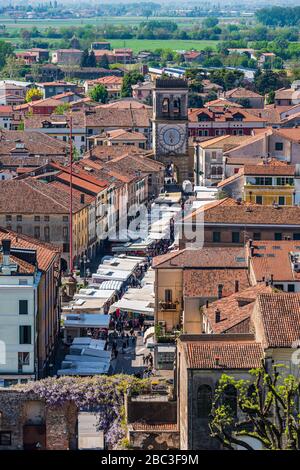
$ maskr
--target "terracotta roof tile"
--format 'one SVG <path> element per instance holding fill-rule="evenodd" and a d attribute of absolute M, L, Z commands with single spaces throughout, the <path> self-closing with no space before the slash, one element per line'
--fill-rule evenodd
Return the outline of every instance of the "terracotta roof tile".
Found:
<path fill-rule="evenodd" d="M 244 165 L 244 175 L 259 175 L 282 176 L 295 176 L 295 165 L 290 165 L 285 162 L 281 162 L 277 160 L 273 159 L 273 160 L 266 162 L 261 162 L 256 165 L 252 165 L 248 164 Z"/>
<path fill-rule="evenodd" d="M 193 369 L 244 369 L 248 370 L 260 366 L 263 355 L 261 344 L 249 339 L 233 341 L 222 335 L 221 339 L 219 335 L 203 335 L 202 340 L 188 342 L 184 345 L 188 368 Z"/>
<path fill-rule="evenodd" d="M 226 92 L 225 93 L 226 98 L 237 98 L 235 99 L 242 98 L 262 98 L 263 96 L 259 94 L 248 89 L 239 87 L 240 88 L 235 88 L 230 90 Z"/>
<path fill-rule="evenodd" d="M 245 333 L 249 332 L 249 323 L 244 322 L 244 320 L 249 319 L 252 313 L 255 301 L 260 293 L 271 293 L 273 289 L 269 286 L 267 286 L 263 283 L 259 283 L 259 284 L 240 290 L 227 297 L 211 302 L 208 307 L 204 306 L 203 309 L 203 315 L 207 318 L 213 333 L 223 333 L 228 331 L 232 331 L 233 327 L 237 326 L 238 324 L 243 323 L 245 328 L 243 332 Z M 220 315 L 220 321 L 216 322 L 216 311 L 218 311 Z"/>
<path fill-rule="evenodd" d="M 153 267 L 172 268 L 177 267 L 188 268 L 209 267 L 217 269 L 218 267 L 237 268 L 244 268 L 247 266 L 246 261 L 246 250 L 242 247 L 205 247 L 205 248 L 193 250 L 194 249 L 188 249 L 172 251 L 163 255 L 158 256 L 153 259 Z"/>
<path fill-rule="evenodd" d="M 23 234 L 19 234 L 10 230 L 0 228 L 0 240 L 7 239 L 11 239 L 11 248 L 22 248 L 27 249 L 36 250 L 37 256 L 38 268 L 43 271 L 46 271 L 52 263 L 56 260 L 58 255 L 60 252 L 60 248 L 49 243 L 42 242 L 38 240 L 32 238 Z M 19 263 L 19 257 L 18 260 Z"/>
<path fill-rule="evenodd" d="M 9 156 L 16 145 L 19 142 L 23 143 L 30 156 L 37 155 L 53 157 L 59 155 L 65 155 L 66 151 L 66 146 L 63 142 L 39 132 L 10 131 L 1 129 L 0 134 L 0 157 L 5 155 Z"/>
<path fill-rule="evenodd" d="M 240 225 L 275 225 L 282 226 L 291 225 L 300 227 L 300 207 L 294 206 L 278 206 L 280 207 L 256 205 L 244 202 L 240 203 L 230 198 L 226 198 L 213 205 L 206 205 L 196 210 L 194 217 L 196 216 L 198 212 L 204 212 L 204 223 L 207 225 L 213 224 Z M 193 222 L 193 215 L 189 214 L 185 219 L 186 222 Z"/>
<path fill-rule="evenodd" d="M 251 259 L 251 264 L 257 282 L 264 280 L 270 280 L 272 275 L 275 282 L 292 281 L 300 281 L 300 274 L 293 269 L 291 261 L 291 253 L 300 253 L 300 241 L 290 241 L 286 240 L 278 241 L 266 241 L 253 241 Z"/>
<path fill-rule="evenodd" d="M 18 273 L 23 274 L 34 274 L 35 270 L 35 267 L 27 262 L 12 255 L 9 256 L 11 264 L 12 263 L 14 263 L 18 265 Z M 1 252 L 0 254 L 0 264 L 2 264 L 3 260 L 3 256 Z"/>
<path fill-rule="evenodd" d="M 273 348 L 288 348 L 292 347 L 292 342 L 299 341 L 300 335 L 300 293 L 286 293 L 274 294 L 263 294 L 258 297 L 258 306 L 264 330 L 264 347 Z"/>
<path fill-rule="evenodd" d="M 218 298 L 218 286 L 222 284 L 222 295 L 226 297 L 234 293 L 235 291 L 235 284 L 238 280 L 241 289 L 247 289 L 250 285 L 247 269 L 225 268 L 211 268 L 207 269 L 185 269 L 183 275 L 183 292 L 185 297 L 189 298 L 193 297 L 212 298 Z"/>
<path fill-rule="evenodd" d="M 0 204 L 0 213 L 5 214 L 9 213 L 14 214 L 69 214 L 69 194 L 54 187 L 49 184 L 41 182 L 32 178 L 27 178 L 20 180 L 9 180 L 0 182 L 0 189 L 1 193 Z M 74 213 L 82 209 L 87 204 L 82 204 L 75 199 L 73 202 L 73 209 Z"/>

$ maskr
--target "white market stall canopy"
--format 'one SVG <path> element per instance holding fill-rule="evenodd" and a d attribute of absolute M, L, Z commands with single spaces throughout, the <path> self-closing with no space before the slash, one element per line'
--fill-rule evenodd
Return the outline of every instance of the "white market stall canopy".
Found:
<path fill-rule="evenodd" d="M 122 299 L 115 303 L 110 307 L 110 313 L 114 312 L 118 309 L 137 313 L 152 315 L 154 316 L 154 309 L 151 305 L 152 303 L 148 301 L 140 300 L 130 300 L 123 298 Z"/>
<path fill-rule="evenodd" d="M 70 328 L 74 327 L 79 328 L 108 328 L 110 321 L 110 315 L 99 314 L 91 314 L 84 313 L 80 314 L 67 314 L 64 323 L 65 328 Z"/>

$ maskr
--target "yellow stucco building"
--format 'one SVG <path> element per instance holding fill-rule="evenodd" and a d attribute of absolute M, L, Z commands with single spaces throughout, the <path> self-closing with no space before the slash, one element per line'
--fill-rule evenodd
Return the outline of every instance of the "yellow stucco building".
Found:
<path fill-rule="evenodd" d="M 279 206 L 288 205 L 293 205 L 294 201 L 295 183 L 294 179 L 295 173 L 295 166 L 286 164 L 287 163 L 276 161 L 272 161 L 256 165 L 245 165 L 244 170 L 244 188 L 243 192 L 245 201 L 248 202 L 264 205 L 278 204 Z"/>

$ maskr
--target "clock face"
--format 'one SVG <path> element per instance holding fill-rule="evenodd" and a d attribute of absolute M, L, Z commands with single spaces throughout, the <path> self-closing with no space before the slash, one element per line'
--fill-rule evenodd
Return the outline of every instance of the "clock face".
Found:
<path fill-rule="evenodd" d="M 166 150 L 170 151 L 174 151 L 179 149 L 179 148 L 183 146 L 185 139 L 185 131 L 182 127 L 176 126 L 173 127 L 169 126 L 165 126 L 161 129 L 159 138 L 161 146 Z"/>

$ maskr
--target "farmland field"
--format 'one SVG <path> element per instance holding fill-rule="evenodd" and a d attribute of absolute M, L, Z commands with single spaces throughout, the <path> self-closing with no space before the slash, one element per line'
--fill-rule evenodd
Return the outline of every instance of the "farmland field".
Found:
<path fill-rule="evenodd" d="M 36 27 L 40 29 L 44 29 L 48 27 L 64 27 L 90 25 L 117 24 L 132 26 L 137 25 L 144 21 L 147 21 L 147 17 L 139 16 L 134 17 L 128 16 L 109 17 L 107 16 L 102 17 L 82 18 L 58 19 L 20 19 L 16 20 L 0 15 L 0 25 L 5 25 L 7 30 L 10 32 L 13 30 L 24 28 L 29 28 Z M 150 17 L 148 20 L 160 20 L 158 21 L 167 20 L 176 22 L 178 25 L 190 27 L 195 24 L 198 24 L 202 22 L 203 18 L 170 17 L 169 17 Z M 230 22 L 233 23 L 238 22 L 238 20 L 230 17 Z M 227 22 L 225 18 L 220 19 L 220 23 Z"/>
<path fill-rule="evenodd" d="M 175 50 L 188 50 L 193 49 L 198 50 L 202 50 L 208 47 L 215 49 L 218 41 L 201 40 L 178 40 L 174 39 L 166 40 L 148 40 L 130 39 L 126 40 L 116 39 L 107 39 L 111 44 L 113 48 L 120 48 L 127 47 L 132 49 L 136 53 L 140 51 L 145 50 L 153 51 L 159 48 Z M 9 42 L 10 41 L 15 44 L 18 45 L 19 38 L 9 38 Z M 53 39 L 50 40 L 53 45 L 52 49 L 54 50 L 56 46 L 56 43 L 60 41 Z M 17 47 L 16 52 L 23 51 L 23 49 Z"/>

